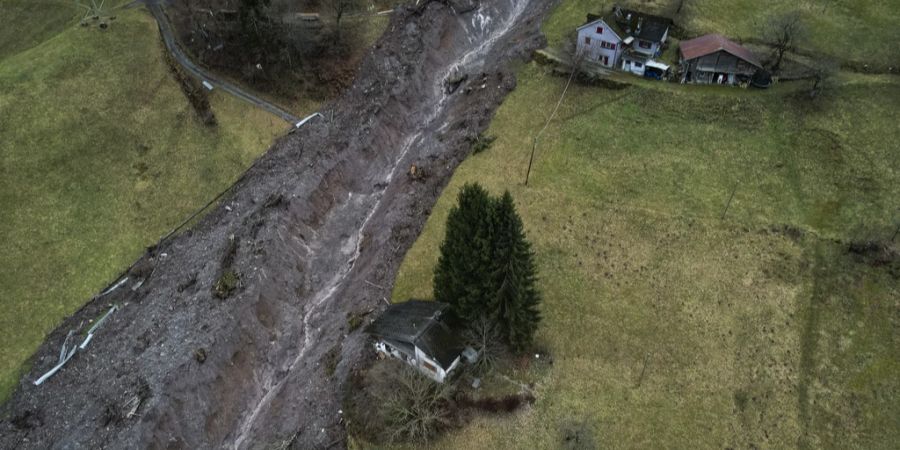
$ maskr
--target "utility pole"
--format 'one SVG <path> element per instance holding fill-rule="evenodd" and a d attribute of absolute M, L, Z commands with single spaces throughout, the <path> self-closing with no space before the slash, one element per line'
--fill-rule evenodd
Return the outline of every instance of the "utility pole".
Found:
<path fill-rule="evenodd" d="M 732 191 L 725 208 L 721 216 L 720 220 L 724 220 L 725 217 L 736 192 L 736 190 L 738 186 L 738 184 L 736 184 Z"/>
<path fill-rule="evenodd" d="M 572 61 L 572 71 L 563 91 L 553 111 L 542 128 L 537 134 L 534 139 L 524 185 L 527 186 L 531 171 L 538 141 L 540 137 L 548 127 L 550 123 L 556 115 L 574 78 L 581 69 L 581 65 L 583 61 L 584 55 L 580 52 L 576 52 Z"/>
<path fill-rule="evenodd" d="M 531 169 L 532 167 L 538 139 L 536 136 L 533 141 L 533 144 L 530 156 L 524 184 L 527 188 Z"/>

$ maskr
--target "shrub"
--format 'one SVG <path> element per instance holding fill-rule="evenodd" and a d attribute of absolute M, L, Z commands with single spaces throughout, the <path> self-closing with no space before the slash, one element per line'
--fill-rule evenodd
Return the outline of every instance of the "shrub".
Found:
<path fill-rule="evenodd" d="M 497 137 L 489 135 L 480 134 L 473 140 L 472 150 L 473 154 L 477 154 L 482 152 L 490 148 L 493 143 Z"/>
<path fill-rule="evenodd" d="M 409 367 L 400 365 L 393 373 L 391 382 L 396 387 L 385 394 L 385 398 L 380 399 L 386 421 L 385 430 L 392 441 L 428 442 L 442 428 L 450 425 L 452 418 L 450 403 L 455 387 L 450 383 L 437 384 Z"/>
<path fill-rule="evenodd" d="M 237 288 L 240 282 L 240 278 L 236 271 L 229 269 L 224 271 L 213 287 L 213 292 L 216 297 L 222 299 L 228 298 Z"/>

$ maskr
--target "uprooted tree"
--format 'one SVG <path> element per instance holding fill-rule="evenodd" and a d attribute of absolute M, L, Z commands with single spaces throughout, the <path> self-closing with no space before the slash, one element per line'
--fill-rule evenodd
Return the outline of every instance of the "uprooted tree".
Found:
<path fill-rule="evenodd" d="M 502 339 L 514 350 L 522 351 L 531 344 L 540 319 L 538 308 L 540 297 L 536 289 L 536 272 L 532 250 L 525 237 L 522 222 L 516 211 L 512 197 L 507 191 L 501 198 L 492 198 L 479 184 L 467 184 L 460 191 L 457 204 L 448 215 L 446 231 L 434 277 L 434 295 L 436 300 L 449 303 L 456 317 L 468 324 L 476 324 L 485 318 L 494 323 Z"/>

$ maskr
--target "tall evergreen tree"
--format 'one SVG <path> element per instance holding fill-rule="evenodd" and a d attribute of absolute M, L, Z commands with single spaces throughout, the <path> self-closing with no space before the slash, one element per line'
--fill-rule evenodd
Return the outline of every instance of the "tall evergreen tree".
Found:
<path fill-rule="evenodd" d="M 447 221 L 445 238 L 440 247 L 440 256 L 434 274 L 434 294 L 435 300 L 450 304 L 452 311 L 457 318 L 467 321 L 472 321 L 479 317 L 485 309 L 490 291 L 490 285 L 493 243 L 493 201 L 485 190 L 478 184 L 467 184 L 461 190 L 458 196 L 458 204 L 451 209 Z"/>
<path fill-rule="evenodd" d="M 536 276 L 532 250 L 524 235 L 522 222 L 516 211 L 512 197 L 508 191 L 499 199 L 493 199 L 479 184 L 465 185 L 458 195 L 458 204 L 451 209 L 447 222 L 445 238 L 440 247 L 440 255 L 434 277 L 434 298 L 451 305 L 454 316 L 470 324 L 486 319 L 495 324 L 504 340 L 515 350 L 521 351 L 531 344 L 540 317 L 537 307 L 541 299 L 535 287 Z"/>
<path fill-rule="evenodd" d="M 536 273 L 534 262 L 534 255 L 529 242 L 525 238 L 522 221 L 517 213 L 511 194 L 507 190 L 502 197 L 495 202 L 493 218 L 495 223 L 493 228 L 495 236 L 493 240 L 494 247 L 490 286 L 494 289 L 491 296 L 492 309 L 496 315 L 497 323 L 507 343 L 516 351 L 521 351 L 528 347 L 532 342 L 540 317 L 537 307 L 541 299 L 535 287 Z"/>

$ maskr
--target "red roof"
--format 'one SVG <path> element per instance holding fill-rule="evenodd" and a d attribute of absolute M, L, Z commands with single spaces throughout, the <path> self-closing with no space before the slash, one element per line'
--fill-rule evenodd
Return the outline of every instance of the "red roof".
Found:
<path fill-rule="evenodd" d="M 762 67 L 759 61 L 751 51 L 744 47 L 718 34 L 711 34 L 688 40 L 680 43 L 680 50 L 685 60 L 693 59 L 723 50 L 758 67 Z"/>

